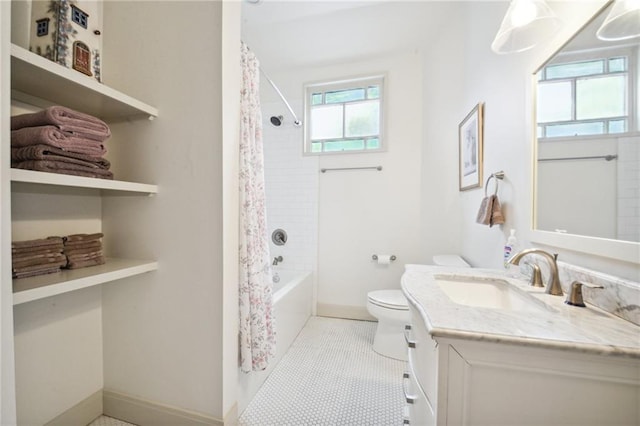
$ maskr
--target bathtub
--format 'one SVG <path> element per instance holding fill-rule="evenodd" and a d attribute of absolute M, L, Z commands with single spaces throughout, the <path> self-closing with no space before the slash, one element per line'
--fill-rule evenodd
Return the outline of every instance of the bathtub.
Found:
<path fill-rule="evenodd" d="M 275 357 L 269 364 L 266 370 L 244 373 L 239 370 L 238 387 L 238 413 L 241 414 L 295 339 L 306 323 L 312 312 L 313 282 L 313 277 L 311 272 L 279 270 L 274 272 L 280 279 L 273 287 L 273 310 L 275 319 L 276 341 Z"/>

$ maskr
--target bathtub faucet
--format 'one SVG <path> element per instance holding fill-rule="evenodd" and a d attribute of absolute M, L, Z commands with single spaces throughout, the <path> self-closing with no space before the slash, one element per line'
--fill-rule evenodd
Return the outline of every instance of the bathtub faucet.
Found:
<path fill-rule="evenodd" d="M 279 265 L 277 264 L 283 261 L 283 257 L 281 256 L 276 256 L 278 257 L 274 257 L 273 264 L 274 265 Z"/>

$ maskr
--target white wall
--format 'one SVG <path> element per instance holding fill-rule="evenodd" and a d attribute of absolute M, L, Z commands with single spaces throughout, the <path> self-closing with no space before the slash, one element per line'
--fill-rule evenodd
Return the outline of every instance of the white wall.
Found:
<path fill-rule="evenodd" d="M 405 263 L 414 263 L 419 259 L 420 199 L 420 140 L 422 101 L 415 93 L 421 93 L 421 64 L 419 54 L 412 51 L 373 59 L 330 66 L 288 70 L 270 76 L 285 94 L 290 102 L 296 102 L 298 115 L 302 116 L 303 87 L 304 83 L 386 72 L 385 134 L 387 151 L 382 153 L 332 155 L 318 157 L 316 172 L 319 180 L 318 217 L 318 271 L 317 298 L 319 314 L 366 317 L 366 292 L 386 288 L 400 288 L 399 279 Z M 320 168 L 372 166 L 382 165 L 383 171 L 345 171 L 318 173 Z M 371 258 L 373 254 L 395 254 L 399 260 L 388 266 L 377 265 Z M 297 139 L 296 155 L 302 150 L 302 132 Z"/>
<path fill-rule="evenodd" d="M 324 156 L 320 157 L 320 168 L 371 166 L 382 165 L 382 171 L 344 171 L 328 172 L 320 176 L 319 209 L 319 249 L 318 312 L 337 313 L 353 307 L 362 312 L 366 309 L 367 291 L 399 287 L 404 263 L 415 263 L 420 257 L 419 231 L 421 222 L 420 199 L 421 116 L 423 100 L 414 94 L 422 92 L 420 55 L 414 51 L 369 61 L 321 68 L 314 74 L 307 77 L 308 81 L 381 72 L 385 72 L 385 144 L 387 151 L 383 153 Z M 388 266 L 376 264 L 372 259 L 372 254 L 389 254 L 397 256 L 397 260 Z"/>
<path fill-rule="evenodd" d="M 388 150 L 383 153 L 351 154 L 302 158 L 309 168 L 314 168 L 315 178 L 319 181 L 318 214 L 318 266 L 317 291 L 318 313 L 329 315 L 340 313 L 347 316 L 366 317 L 366 292 L 386 288 L 399 288 L 399 279 L 405 263 L 416 263 L 420 258 L 419 237 L 420 221 L 420 139 L 422 100 L 414 94 L 421 91 L 421 57 L 415 52 L 404 52 L 394 55 L 331 66 L 295 69 L 270 74 L 299 117 L 303 116 L 303 87 L 304 83 L 386 72 L 386 138 Z M 301 131 L 284 129 L 284 142 L 294 150 L 292 155 L 301 156 L 303 136 Z M 321 168 L 370 166 L 383 165 L 383 171 L 355 171 L 318 173 Z M 277 107 L 277 98 L 263 87 L 263 104 L 269 108 L 276 102 L 276 109 L 290 121 L 284 106 Z M 399 260 L 388 266 L 379 266 L 370 258 L 374 254 L 395 254 Z M 289 139 L 288 131 L 299 133 L 294 139 Z M 265 142 L 273 132 L 266 127 Z M 263 114 L 268 119 L 270 109 Z"/>
<path fill-rule="evenodd" d="M 159 194 L 152 198 L 110 197 L 103 201 L 105 238 L 115 254 L 158 259 L 160 270 L 103 287 L 104 358 L 104 388 L 163 404 L 193 411 L 219 419 L 223 417 L 222 396 L 223 377 L 222 192 L 222 98 L 221 2 L 181 2 L 105 2 L 105 17 L 104 74 L 107 83 L 159 108 L 159 117 L 153 122 L 139 121 L 112 126 L 113 140 L 110 151 L 116 171 L 123 178 L 159 184 Z"/>
<path fill-rule="evenodd" d="M 549 57 L 603 5 L 604 1 L 564 2 L 552 2 L 552 6 L 564 23 L 563 29 L 547 43 L 528 51 L 509 55 L 497 55 L 491 51 L 490 46 L 508 6 L 508 2 L 460 2 L 464 11 L 459 28 L 454 24 L 445 28 L 441 38 L 442 45 L 427 47 L 424 60 L 438 63 L 444 69 L 452 70 L 454 78 L 442 78 L 432 82 L 428 73 L 425 74 L 425 93 L 432 89 L 429 102 L 449 108 L 459 123 L 477 102 L 485 102 L 484 161 L 485 179 L 492 172 L 504 169 L 506 177 L 500 184 L 499 196 L 507 222 L 503 225 L 491 228 L 477 224 L 475 218 L 484 193 L 483 188 L 457 193 L 461 215 L 457 226 L 460 230 L 460 250 L 463 256 L 475 266 L 501 268 L 502 264 L 502 249 L 511 228 L 516 229 L 522 248 L 534 245 L 530 240 L 532 187 L 532 141 L 533 137 L 532 114 L 532 73 Z M 558 248 L 541 246 L 558 254 L 560 260 L 613 274 L 638 280 L 638 268 L 633 264 Z M 437 159 L 457 168 L 457 151 L 447 151 L 451 143 L 457 144 L 457 128 L 451 128 L 449 138 L 441 138 L 437 142 L 447 157 Z M 424 114 L 425 130 L 442 124 L 437 115 Z M 421 195 L 424 201 L 433 196 L 429 185 L 423 185 Z M 446 184 L 453 195 L 457 189 L 457 180 L 450 179 Z M 435 167 L 435 160 L 426 159 L 422 167 Z M 456 72 L 461 65 L 464 69 L 460 75 Z M 462 37 L 457 31 L 463 28 Z"/>
<path fill-rule="evenodd" d="M 422 56 L 423 80 L 422 86 L 423 114 L 420 120 L 422 125 L 422 147 L 420 200 L 421 204 L 419 261 L 423 263 L 432 263 L 432 256 L 438 254 L 461 254 L 462 227 L 460 225 L 462 215 L 460 194 L 458 190 L 458 125 L 472 107 L 473 103 L 463 103 L 465 92 L 463 82 L 468 71 L 462 49 L 465 35 L 466 3 L 451 4 L 450 16 L 458 16 L 458 19 L 452 19 L 434 38 L 423 41 Z"/>

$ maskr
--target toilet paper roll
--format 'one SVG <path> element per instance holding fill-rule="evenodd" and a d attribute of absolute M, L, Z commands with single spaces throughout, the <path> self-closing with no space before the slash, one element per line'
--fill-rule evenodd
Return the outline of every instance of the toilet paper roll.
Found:
<path fill-rule="evenodd" d="M 380 254 L 378 255 L 377 256 L 377 263 L 380 264 L 385 265 L 389 265 L 391 262 L 391 255 L 384 254 Z"/>

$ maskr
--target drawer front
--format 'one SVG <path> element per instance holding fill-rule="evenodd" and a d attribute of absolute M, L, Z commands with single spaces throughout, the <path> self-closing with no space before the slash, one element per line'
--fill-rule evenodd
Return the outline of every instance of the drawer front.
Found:
<path fill-rule="evenodd" d="M 404 373 L 403 382 L 403 388 L 407 409 L 405 412 L 409 414 L 404 420 L 404 424 L 424 426 L 435 426 L 435 416 L 432 408 L 417 382 L 414 374 L 409 367 L 409 371 Z"/>
<path fill-rule="evenodd" d="M 429 334 L 422 318 L 418 312 L 411 308 L 411 325 L 405 331 L 405 340 L 407 340 L 408 350 L 408 360 L 415 373 L 417 381 L 423 390 L 429 402 L 432 406 L 436 406 L 437 388 L 438 351 L 436 341 Z"/>

